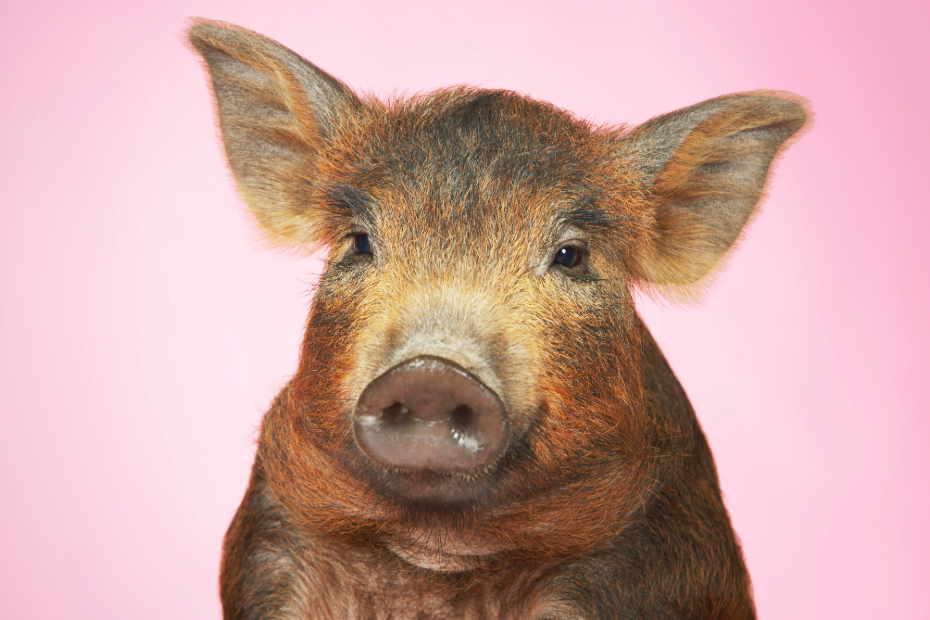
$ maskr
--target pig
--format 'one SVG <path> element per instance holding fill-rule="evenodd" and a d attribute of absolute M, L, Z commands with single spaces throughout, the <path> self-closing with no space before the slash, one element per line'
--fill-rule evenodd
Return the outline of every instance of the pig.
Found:
<path fill-rule="evenodd" d="M 248 489 L 224 540 L 220 585 L 225 619 L 583 619 L 634 618 L 747 619 L 755 617 L 749 577 L 723 501 L 711 452 L 687 396 L 634 307 L 634 291 L 654 289 L 685 297 L 719 268 L 762 198 L 773 160 L 806 128 L 809 105 L 795 94 L 767 91 L 731 94 L 654 118 L 640 126 L 597 126 L 549 104 L 513 92 L 460 86 L 385 102 L 361 95 L 283 46 L 259 34 L 225 23 L 195 19 L 187 37 L 208 71 L 224 150 L 240 195 L 270 241 L 328 253 L 309 314 L 297 370 L 264 416 Z"/>

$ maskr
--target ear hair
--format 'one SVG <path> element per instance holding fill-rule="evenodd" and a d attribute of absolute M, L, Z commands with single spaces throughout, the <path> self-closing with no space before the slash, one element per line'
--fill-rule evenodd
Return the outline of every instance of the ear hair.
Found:
<path fill-rule="evenodd" d="M 622 138 L 625 156 L 633 160 L 645 190 L 653 206 L 652 236 L 635 258 L 638 279 L 646 286 L 660 285 L 675 297 L 690 297 L 694 289 L 689 286 L 711 274 L 734 245 L 762 199 L 773 161 L 810 127 L 808 101 L 790 93 L 769 91 L 756 91 L 718 98 L 650 120 Z"/>
<path fill-rule="evenodd" d="M 321 181 L 319 164 L 322 151 L 336 139 L 345 126 L 353 122 L 364 106 L 348 87 L 283 46 L 254 32 L 221 22 L 196 19 L 188 32 L 190 45 L 203 59 L 212 83 L 217 117 L 229 164 L 241 196 L 259 222 L 274 240 L 314 244 L 325 239 L 325 216 L 312 208 Z"/>

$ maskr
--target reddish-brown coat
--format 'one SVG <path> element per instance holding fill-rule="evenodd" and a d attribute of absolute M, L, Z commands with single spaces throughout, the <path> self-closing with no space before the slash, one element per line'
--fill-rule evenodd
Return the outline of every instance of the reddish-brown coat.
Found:
<path fill-rule="evenodd" d="M 330 257 L 311 309 L 297 373 L 265 417 L 250 488 L 226 538 L 221 585 L 226 618 L 753 618 L 749 579 L 722 500 L 711 454 L 684 392 L 633 307 L 632 286 L 685 286 L 707 275 L 731 248 L 762 194 L 771 161 L 805 122 L 804 108 L 786 94 L 762 92 L 719 98 L 633 128 L 595 128 L 552 106 L 514 94 L 459 87 L 399 102 L 361 101 L 343 85 L 280 45 L 248 31 L 212 22 L 197 22 L 189 36 L 210 70 L 227 155 L 244 200 L 274 239 L 329 247 Z M 365 385 L 403 359 L 439 350 L 497 391 L 509 414 L 510 446 L 497 463 L 476 475 L 479 491 L 466 502 L 409 501 L 391 485 L 393 474 L 368 460 L 355 442 L 350 417 Z M 553 266 L 552 253 L 560 247 L 576 247 L 585 257 L 578 267 Z M 369 256 L 354 252 L 353 236 L 368 234 L 374 248 Z"/>

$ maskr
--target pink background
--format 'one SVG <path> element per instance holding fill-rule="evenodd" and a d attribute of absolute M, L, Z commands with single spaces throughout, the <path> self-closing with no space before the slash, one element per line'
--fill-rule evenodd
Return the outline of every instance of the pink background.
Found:
<path fill-rule="evenodd" d="M 644 302 L 642 312 L 694 402 L 717 458 L 727 503 L 744 546 L 761 618 L 930 618 L 930 418 L 927 167 L 930 54 L 927 3 L 789 1 L 580 2 L 569 9 L 552 2 L 315 3 L 219 1 L 5 3 L 0 12 L 0 488 L 0 609 L 10 619 L 218 618 L 217 577 L 221 537 L 245 489 L 259 417 L 293 371 L 317 262 L 266 251 L 235 194 L 218 145 L 205 80 L 197 61 L 178 41 L 185 17 L 199 15 L 238 23 L 276 38 L 357 88 L 385 94 L 465 83 L 520 90 L 600 122 L 634 122 L 721 94 L 759 88 L 794 90 L 812 100 L 818 123 L 781 162 L 764 212 L 700 307 Z"/>

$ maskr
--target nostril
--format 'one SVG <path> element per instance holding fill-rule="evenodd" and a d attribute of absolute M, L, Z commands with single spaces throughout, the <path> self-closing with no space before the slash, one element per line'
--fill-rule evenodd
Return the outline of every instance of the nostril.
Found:
<path fill-rule="evenodd" d="M 482 450 L 482 446 L 475 433 L 478 429 L 477 413 L 471 408 L 465 405 L 460 405 L 451 412 L 449 418 L 449 423 L 451 435 L 453 439 L 458 445 L 461 448 L 472 454 L 474 454 Z"/>
<path fill-rule="evenodd" d="M 381 419 L 382 423 L 393 427 L 400 426 L 408 422 L 411 417 L 411 413 L 408 407 L 400 403 L 396 402 L 391 405 L 383 409 L 381 413 Z"/>
<path fill-rule="evenodd" d="M 465 432 L 471 429 L 474 425 L 475 411 L 466 405 L 459 405 L 450 413 L 450 420 L 453 431 Z"/>

